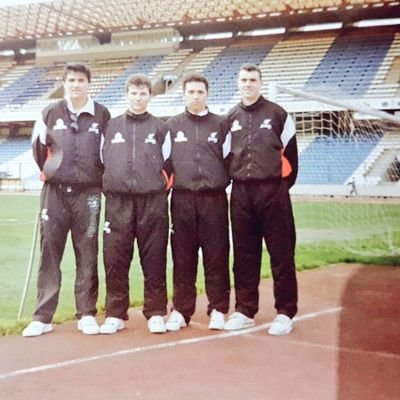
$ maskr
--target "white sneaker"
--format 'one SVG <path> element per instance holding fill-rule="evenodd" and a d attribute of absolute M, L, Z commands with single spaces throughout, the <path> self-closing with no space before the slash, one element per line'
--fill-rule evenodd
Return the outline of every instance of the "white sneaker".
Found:
<path fill-rule="evenodd" d="M 123 320 L 119 318 L 113 317 L 107 317 L 104 322 L 101 326 L 100 329 L 100 333 L 103 334 L 114 334 L 118 331 L 124 329 L 125 325 Z"/>
<path fill-rule="evenodd" d="M 233 312 L 229 317 L 227 322 L 225 323 L 224 330 L 232 331 L 233 330 L 238 330 L 247 328 L 251 327 L 255 325 L 255 323 L 254 319 L 250 318 L 243 314 L 239 312 Z"/>
<path fill-rule="evenodd" d="M 208 327 L 208 329 L 213 330 L 223 330 L 224 328 L 225 323 L 224 318 L 224 314 L 214 309 L 212 311 L 210 315 L 210 321 Z"/>
<path fill-rule="evenodd" d="M 100 329 L 94 317 L 90 315 L 86 315 L 81 317 L 81 318 L 78 322 L 78 330 L 80 330 L 83 334 L 90 335 L 98 334 L 100 330 Z"/>
<path fill-rule="evenodd" d="M 53 328 L 51 323 L 47 324 L 39 321 L 33 321 L 22 331 L 22 336 L 27 337 L 32 337 L 39 336 L 45 333 L 52 332 Z"/>
<path fill-rule="evenodd" d="M 165 333 L 167 330 L 164 319 L 161 315 L 156 315 L 149 318 L 147 323 L 148 325 L 148 329 L 150 333 Z"/>
<path fill-rule="evenodd" d="M 286 335 L 290 333 L 293 329 L 293 324 L 292 319 L 287 316 L 283 314 L 277 314 L 277 315 L 273 321 L 268 331 L 269 335 Z"/>
<path fill-rule="evenodd" d="M 166 323 L 166 329 L 169 331 L 177 331 L 181 329 L 183 327 L 187 326 L 187 325 L 183 316 L 179 311 L 173 310 L 168 319 Z"/>

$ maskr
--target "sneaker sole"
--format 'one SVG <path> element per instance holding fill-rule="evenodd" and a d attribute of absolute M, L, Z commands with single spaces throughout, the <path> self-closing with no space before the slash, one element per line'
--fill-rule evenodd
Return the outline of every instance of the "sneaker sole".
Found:
<path fill-rule="evenodd" d="M 186 327 L 188 325 L 184 324 L 186 325 L 182 325 L 178 327 L 168 327 L 168 325 L 166 325 L 166 330 L 171 332 L 175 332 L 180 330 L 181 329 Z"/>
<path fill-rule="evenodd" d="M 89 330 L 89 329 L 85 331 L 84 327 L 83 329 L 78 323 L 78 330 L 84 334 L 87 335 L 95 335 L 100 333 L 100 328 L 98 327 L 93 327 L 93 330 Z"/>
<path fill-rule="evenodd" d="M 92 331 L 85 331 L 81 329 L 80 330 L 81 332 L 86 335 L 96 335 L 100 333 L 100 330 Z"/>
<path fill-rule="evenodd" d="M 103 328 L 103 330 L 101 325 L 100 329 L 99 334 L 114 334 L 124 329 L 125 327 L 125 325 L 119 325 L 116 330 L 113 329 L 107 330 L 107 328 Z"/>
<path fill-rule="evenodd" d="M 153 334 L 159 334 L 166 333 L 167 331 L 167 329 L 149 329 L 149 332 Z"/>
<path fill-rule="evenodd" d="M 209 330 L 224 330 L 224 325 L 220 326 L 222 325 L 215 325 L 210 323 L 208 327 Z"/>
<path fill-rule="evenodd" d="M 249 322 L 245 323 L 241 326 L 237 328 L 230 328 L 225 326 L 224 329 L 224 330 L 231 331 L 240 330 L 256 326 L 254 320 L 253 322 Z"/>
<path fill-rule="evenodd" d="M 118 328 L 117 330 L 102 330 L 101 327 L 99 333 L 102 334 L 114 334 L 122 330 L 123 328 L 124 330 L 123 326 L 122 328 Z"/>
<path fill-rule="evenodd" d="M 24 334 L 23 332 L 22 336 L 25 337 L 35 337 L 40 336 L 46 333 L 53 331 L 53 327 L 51 326 L 45 328 L 39 332 L 39 330 L 37 333 L 33 333 L 29 334 L 29 333 Z"/>
<path fill-rule="evenodd" d="M 268 334 L 272 336 L 282 336 L 290 334 L 293 330 L 293 327 L 290 328 L 290 329 L 280 332 L 275 332 L 268 330 Z"/>

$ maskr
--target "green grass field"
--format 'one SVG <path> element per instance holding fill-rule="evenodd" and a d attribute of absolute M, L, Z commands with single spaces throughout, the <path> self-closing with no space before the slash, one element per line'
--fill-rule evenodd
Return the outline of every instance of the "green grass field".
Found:
<path fill-rule="evenodd" d="M 294 201 L 294 210 L 296 222 L 298 241 L 296 252 L 297 270 L 319 267 L 334 263 L 353 262 L 393 265 L 400 265 L 400 204 L 373 204 L 322 202 L 306 202 Z M 35 305 L 37 268 L 38 264 L 38 246 L 30 285 L 22 320 L 18 322 L 17 317 L 31 249 L 35 218 L 39 209 L 39 195 L 0 195 L 0 224 L 1 228 L 0 241 L 0 335 L 20 332 L 29 321 Z M 55 318 L 56 323 L 73 319 L 75 311 L 73 292 L 75 263 L 71 243 L 68 241 L 62 264 L 62 285 L 60 300 Z M 131 304 L 138 307 L 142 304 L 143 281 L 136 251 L 130 274 Z M 99 259 L 99 268 L 100 286 L 98 306 L 99 312 L 103 313 L 105 295 L 103 262 L 100 250 Z M 168 294 L 172 297 L 172 266 L 170 254 L 168 254 Z M 264 254 L 262 272 L 262 278 L 270 277 L 268 256 Z M 198 277 L 198 292 L 204 292 L 202 275 L 203 271 L 200 265 Z"/>

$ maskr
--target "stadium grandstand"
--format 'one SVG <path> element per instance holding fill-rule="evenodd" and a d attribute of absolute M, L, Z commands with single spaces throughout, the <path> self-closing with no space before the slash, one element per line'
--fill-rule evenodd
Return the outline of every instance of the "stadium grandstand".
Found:
<path fill-rule="evenodd" d="M 116 115 L 125 109 L 124 84 L 130 73 L 141 72 L 151 76 L 155 92 L 150 109 L 155 115 L 166 118 L 183 110 L 181 80 L 187 71 L 203 72 L 210 82 L 209 108 L 222 115 L 240 100 L 235 78 L 240 65 L 245 62 L 257 63 L 263 72 L 264 94 L 285 107 L 293 116 L 296 122 L 300 156 L 299 178 L 292 192 L 299 194 L 347 195 L 350 182 L 357 181 L 358 193 L 370 196 L 400 196 L 400 17 L 400 1 L 376 0 L 146 0 L 62 0 L 44 1 L 0 7 L 0 190 L 28 190 L 40 188 L 39 175 L 30 153 L 30 136 L 34 122 L 43 107 L 63 97 L 61 74 L 65 61 L 84 61 L 91 65 L 93 76 L 90 94 Z"/>

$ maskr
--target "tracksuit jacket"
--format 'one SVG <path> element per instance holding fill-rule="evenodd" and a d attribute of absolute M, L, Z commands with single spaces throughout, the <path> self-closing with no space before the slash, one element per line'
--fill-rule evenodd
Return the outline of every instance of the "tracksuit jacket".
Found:
<path fill-rule="evenodd" d="M 292 119 L 283 108 L 261 96 L 255 103 L 249 106 L 237 105 L 229 112 L 230 127 L 232 138 L 230 160 L 230 174 L 233 179 L 242 181 L 255 180 L 269 180 L 286 178 L 290 189 L 297 177 L 298 165 L 297 143 Z"/>
<path fill-rule="evenodd" d="M 182 190 L 199 191 L 219 189 L 224 190 L 229 183 L 229 176 L 223 162 L 223 145 L 225 141 L 228 130 L 226 119 L 210 112 L 203 116 L 195 115 L 186 110 L 185 112 L 169 119 L 167 123 L 170 131 L 172 145 L 171 154 L 171 160 L 173 164 L 174 176 L 174 182 L 173 189 L 176 191 Z"/>
<path fill-rule="evenodd" d="M 103 178 L 103 189 L 105 193 L 110 192 L 130 194 L 144 194 L 164 192 L 167 184 L 166 178 L 163 172 L 164 164 L 162 149 L 167 137 L 167 128 L 165 123 L 147 112 L 139 115 L 134 115 L 128 111 L 120 116 L 111 119 L 108 125 L 102 149 L 105 170 Z"/>
<path fill-rule="evenodd" d="M 37 121 L 32 139 L 34 157 L 41 171 L 44 183 L 41 195 L 41 219 L 40 223 L 41 239 L 41 255 L 38 279 L 38 288 L 37 305 L 32 319 L 50 323 L 57 307 L 61 280 L 60 264 L 68 234 L 70 230 L 75 253 L 76 266 L 75 294 L 78 319 L 83 315 L 95 315 L 98 292 L 97 260 L 98 250 L 98 229 L 101 200 L 101 184 L 103 168 L 100 158 L 100 138 L 110 115 L 106 108 L 89 98 L 87 103 L 79 115 L 73 114 L 71 101 L 66 99 L 50 105 L 43 110 L 42 119 Z"/>
<path fill-rule="evenodd" d="M 207 311 L 208 315 L 214 309 L 224 313 L 228 311 L 230 290 L 228 266 L 229 247 L 228 230 L 228 207 L 225 189 L 230 182 L 223 154 L 228 128 L 226 119 L 208 111 L 201 115 L 195 115 L 187 111 L 171 118 L 167 121 L 171 137 L 171 158 L 174 177 L 171 204 L 172 227 L 171 240 L 174 266 L 173 275 L 174 284 L 173 307 L 183 314 L 188 323 L 195 309 L 196 297 L 196 279 L 199 247 L 202 247 L 206 291 L 209 302 Z"/>
<path fill-rule="evenodd" d="M 231 135 L 230 174 L 233 180 L 231 199 L 231 213 L 234 253 L 234 268 L 236 303 L 236 310 L 252 318 L 258 311 L 260 273 L 263 237 L 266 242 L 270 258 L 274 282 L 275 307 L 277 312 L 293 317 L 297 311 L 297 284 L 295 272 L 294 254 L 296 238 L 293 215 L 288 189 L 295 183 L 298 167 L 298 157 L 294 123 L 288 113 L 278 105 L 267 100 L 261 96 L 255 103 L 249 106 L 238 104 L 228 114 Z"/>
<path fill-rule="evenodd" d="M 79 133 L 70 127 L 72 122 L 66 99 L 45 108 L 42 113 L 43 119 L 47 127 L 46 138 L 46 143 L 42 143 L 39 137 L 33 139 L 33 155 L 40 169 L 44 173 L 46 181 L 50 183 L 92 185 L 90 186 L 101 185 L 103 168 L 100 156 L 100 140 L 104 127 L 110 116 L 108 110 L 99 103 L 94 102 L 94 115 L 87 113 L 80 114 L 78 119 Z"/>
<path fill-rule="evenodd" d="M 137 238 L 140 260 L 144 275 L 144 300 L 143 313 L 147 319 L 154 315 L 165 315 L 167 302 L 166 281 L 166 256 L 168 237 L 168 219 L 167 184 L 168 180 L 163 171 L 164 159 L 168 157 L 170 151 L 168 130 L 165 123 L 147 112 L 137 115 L 128 111 L 110 120 L 105 133 L 102 154 L 104 164 L 103 189 L 106 196 L 106 203 L 103 252 L 105 264 L 107 293 L 106 298 L 106 316 L 128 319 L 129 297 L 129 270 L 133 255 L 134 242 Z"/>

